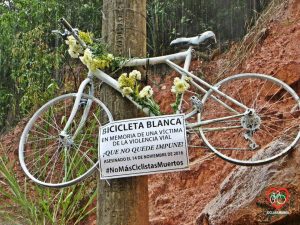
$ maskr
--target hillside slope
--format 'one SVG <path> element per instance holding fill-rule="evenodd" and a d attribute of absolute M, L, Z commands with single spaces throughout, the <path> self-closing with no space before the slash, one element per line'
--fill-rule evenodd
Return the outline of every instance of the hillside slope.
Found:
<path fill-rule="evenodd" d="M 217 157 L 207 149 L 190 149 L 191 171 L 155 175 L 149 176 L 150 221 L 150 225 L 190 225 L 247 224 L 298 224 L 294 221 L 300 221 L 300 176 L 299 172 L 300 160 L 299 144 L 292 153 L 276 162 L 262 167 L 240 167 L 226 162 Z M 268 74 L 279 78 L 292 86 L 300 95 L 300 0 L 288 0 L 265 27 L 265 35 L 238 68 L 229 69 L 226 75 L 247 72 L 254 72 Z M 291 194 L 291 202 L 285 207 L 291 214 L 276 216 L 266 216 L 266 210 L 271 209 L 265 197 L 266 190 L 272 186 L 288 188 Z M 217 79 L 214 75 L 220 72 L 233 55 L 232 50 L 227 54 L 219 56 L 211 62 L 193 61 L 192 70 L 197 74 L 201 70 L 210 82 Z M 11 159 L 18 159 L 17 155 L 19 138 L 27 119 L 23 119 L 18 126 L 0 139 L 0 152 L 5 154 Z M 161 89 L 169 90 L 176 74 L 174 73 L 164 78 L 157 77 L 153 80 L 157 84 L 156 91 L 156 98 L 166 112 L 170 111 L 169 104 L 175 100 L 170 95 L 170 91 L 160 92 Z M 16 163 L 18 175 L 24 177 Z M 95 224 L 93 215 L 90 224 Z"/>
<path fill-rule="evenodd" d="M 222 224 L 297 224 L 293 221 L 299 221 L 300 210 L 299 189 L 300 185 L 299 167 L 300 157 L 298 144 L 297 149 L 286 157 L 267 166 L 247 168 L 236 166 L 223 161 L 209 154 L 207 150 L 191 149 L 191 171 L 185 172 L 151 176 L 149 189 L 150 193 L 150 216 L 152 225 L 174 225 L 209 224 L 213 225 Z M 300 0 L 290 0 L 282 2 L 281 7 L 272 17 L 263 29 L 264 35 L 247 57 L 237 68 L 229 69 L 225 76 L 245 72 L 254 72 L 272 75 L 286 82 L 300 95 Z M 265 193 L 267 189 L 274 186 L 287 188 L 291 193 L 291 201 L 287 209 L 290 215 L 281 215 L 267 216 L 266 211 L 271 209 L 266 201 Z M 232 49 L 228 54 L 222 55 L 207 65 L 201 62 L 194 62 L 192 67 L 196 70 L 203 66 L 202 70 L 210 80 L 216 79 L 213 74 L 222 71 L 225 64 L 232 59 Z M 166 107 L 169 103 L 167 96 L 157 97 Z M 167 77 L 165 86 L 170 86 L 173 77 Z"/>

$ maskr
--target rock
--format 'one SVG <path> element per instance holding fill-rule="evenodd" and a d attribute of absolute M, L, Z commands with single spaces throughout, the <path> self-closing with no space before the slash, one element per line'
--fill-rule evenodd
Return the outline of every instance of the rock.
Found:
<path fill-rule="evenodd" d="M 246 167 L 240 166 L 233 170 L 225 179 L 220 186 L 220 191 L 218 195 L 207 204 L 198 217 L 196 221 L 197 225 L 233 225 L 278 224 L 300 224 L 300 203 L 299 199 L 300 193 L 300 145 L 298 144 L 297 148 L 284 157 L 272 163 L 266 165 L 253 167 Z M 277 211 L 275 207 L 271 205 L 268 194 L 270 188 L 282 189 L 286 188 L 290 194 L 290 198 L 282 207 L 279 211 L 288 212 L 288 214 L 278 215 L 269 214 Z M 281 149 L 279 143 L 274 143 L 271 147 L 258 153 L 257 157 L 266 153 L 271 154 Z"/>

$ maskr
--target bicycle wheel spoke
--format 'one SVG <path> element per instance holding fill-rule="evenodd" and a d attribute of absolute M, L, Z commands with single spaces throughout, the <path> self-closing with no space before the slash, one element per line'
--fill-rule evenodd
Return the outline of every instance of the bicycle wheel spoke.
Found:
<path fill-rule="evenodd" d="M 39 118 L 42 119 L 45 123 L 53 128 L 58 132 L 61 132 L 59 130 L 47 121 L 41 117 Z"/>
<path fill-rule="evenodd" d="M 52 179 L 55 167 L 59 157 L 59 151 L 52 166 L 48 174 L 45 179 L 45 182 L 50 174 L 50 182 L 52 182 Z"/>
<path fill-rule="evenodd" d="M 80 168 L 84 167 L 84 170 L 87 170 L 91 167 L 87 167 L 86 162 L 85 164 L 83 160 L 79 153 L 79 149 L 78 147 L 74 148 L 76 149 L 76 153 L 71 158 L 71 155 L 69 155 L 70 163 L 70 168 L 68 172 L 67 170 L 67 176 L 71 175 L 69 174 L 71 173 L 75 173 L 75 177 L 77 176 L 76 172 L 79 172 L 78 168 Z M 77 168 L 77 171 L 73 170 L 73 169 Z M 80 175 L 79 173 L 78 175 Z"/>
<path fill-rule="evenodd" d="M 286 99 L 291 99 L 294 97 L 289 97 L 285 99 L 282 99 L 284 95 L 288 94 L 287 93 L 287 92 L 283 95 L 282 96 L 279 100 L 279 101 L 274 102 L 276 103 L 268 104 L 268 108 L 269 107 L 267 111 L 263 112 L 265 113 L 270 112 L 268 111 L 272 108 L 274 108 L 269 106 L 274 106 L 274 105 L 282 102 L 288 100 Z M 262 111 L 261 110 L 265 107 L 266 104 L 263 106 L 259 109 L 258 108 L 258 113 Z"/>
<path fill-rule="evenodd" d="M 260 95 L 260 94 L 263 89 L 265 84 L 266 84 L 267 80 L 266 79 L 261 87 L 261 88 L 257 93 L 256 91 L 257 94 L 254 102 L 255 102 L 256 105 L 257 101 L 257 100 Z"/>
<path fill-rule="evenodd" d="M 267 128 L 268 127 L 263 126 L 261 130 L 261 131 L 265 133 L 269 136 L 273 138 L 272 140 L 276 139 L 275 138 L 275 136 L 270 133 Z"/>
<path fill-rule="evenodd" d="M 206 94 L 203 100 L 204 106 L 203 113 L 201 113 L 201 122 L 206 121 L 218 121 L 214 124 L 200 127 L 200 133 L 205 143 L 210 145 L 220 157 L 229 161 L 240 164 L 245 165 L 263 164 L 273 160 L 279 157 L 284 153 L 290 150 L 292 145 L 294 145 L 299 138 L 299 126 L 300 122 L 299 103 L 294 92 L 285 84 L 275 78 L 257 74 L 243 74 L 227 78 L 214 85 L 223 93 L 239 101 L 251 109 L 254 114 L 247 114 L 247 110 L 239 122 L 237 119 L 235 122 L 223 123 L 216 120 L 220 118 L 231 114 L 227 109 L 220 106 L 216 103 L 210 93 Z M 276 140 L 282 140 L 280 151 L 274 149 L 275 153 L 271 156 L 262 150 Z M 220 149 L 231 149 L 237 148 L 245 150 L 252 150 L 245 153 L 242 151 L 232 154 L 229 150 L 228 154 Z M 254 157 L 257 152 L 260 152 L 260 156 Z M 219 98 L 223 101 L 225 99 Z"/>
<path fill-rule="evenodd" d="M 45 152 L 40 156 L 39 157 L 41 158 L 45 156 L 47 152 L 48 153 L 51 149 L 52 151 L 52 147 L 56 147 L 54 146 L 59 144 L 57 143 L 53 143 L 52 145 L 48 146 Z M 29 156 L 35 155 L 33 154 L 37 154 L 37 152 L 33 152 L 30 154 L 26 154 L 27 158 Z M 36 160 L 35 158 L 34 161 Z"/>
<path fill-rule="evenodd" d="M 48 166 L 56 155 L 59 154 L 59 150 L 60 146 L 59 146 L 56 151 L 52 156 L 50 159 L 45 165 L 42 169 L 42 170 L 39 171 L 39 170 L 35 173 L 32 175 L 34 176 L 38 174 L 39 172 L 40 174 L 40 175 L 36 177 L 39 179 L 43 173 L 47 168 Z"/>
<path fill-rule="evenodd" d="M 264 108 L 271 100 L 272 98 L 273 100 L 273 97 L 278 93 L 276 92 L 277 93 L 273 94 L 271 98 L 270 97 L 266 103 L 265 101 L 265 104 L 260 108 Z M 268 93 L 267 91 L 267 94 L 265 94 L 265 97 L 268 96 L 268 95 L 272 89 L 274 85 L 273 83 L 270 89 L 269 87 Z"/>
<path fill-rule="evenodd" d="M 32 130 L 31 132 L 35 132 L 40 134 L 44 136 L 52 136 L 52 134 L 48 131 L 47 131 L 44 129 L 40 127 L 36 124 L 34 124 L 34 127 L 36 127 L 42 131 L 46 133 L 42 133 L 36 130 Z"/>
<path fill-rule="evenodd" d="M 240 94 L 236 88 L 235 84 L 234 86 L 233 86 L 237 93 L 238 93 L 238 97 L 240 101 L 239 102 L 245 105 L 244 102 L 243 102 L 241 97 Z"/>
<path fill-rule="evenodd" d="M 250 88 L 250 92 L 251 94 L 256 92 L 253 91 L 253 85 L 254 87 L 253 80 L 254 79 L 250 79 L 250 85 L 249 83 Z M 251 107 L 252 108 L 254 108 L 255 103 L 253 100 Z"/>
<path fill-rule="evenodd" d="M 275 131 L 273 132 L 277 132 L 279 131 L 275 129 L 270 127 L 265 124 L 264 125 L 264 126 L 270 128 L 268 129 Z M 290 135 L 288 135 L 286 134 L 285 136 L 292 138 L 294 137 Z M 281 134 L 282 136 L 282 133 Z"/>
<path fill-rule="evenodd" d="M 90 104 L 88 108 L 79 106 L 74 118 L 65 133 L 61 132 L 65 126 L 71 113 L 76 98 L 76 94 L 68 94 L 59 97 L 45 104 L 42 108 L 29 122 L 26 132 L 22 134 L 20 145 L 21 149 L 20 153 L 24 161 L 21 165 L 25 172 L 34 177 L 36 182 L 48 187 L 62 187 L 73 184 L 86 177 L 96 167 L 94 166 L 98 159 L 98 151 L 97 153 L 99 127 L 111 121 L 110 113 L 102 104 L 99 100 L 84 94 L 83 98 L 88 100 Z M 76 130 L 76 137 L 72 138 Z"/>
<path fill-rule="evenodd" d="M 281 128 L 281 126 L 280 126 L 275 123 L 270 121 L 268 124 L 273 127 Z M 281 132 L 285 132 L 285 130 L 287 130 L 292 129 L 290 128 L 295 127 L 295 124 L 292 124 L 291 126 L 284 129 L 284 131 Z M 296 125 L 297 127 L 297 124 Z"/>
<path fill-rule="evenodd" d="M 43 138 L 36 140 L 26 142 L 28 143 L 28 144 L 42 141 L 48 140 L 52 140 L 58 137 L 49 137 L 47 138 Z"/>
<path fill-rule="evenodd" d="M 93 114 L 94 119 L 95 118 L 98 123 L 98 125 L 102 124 L 100 122 L 94 113 Z"/>
<path fill-rule="evenodd" d="M 79 151 L 82 155 L 83 157 L 87 159 L 87 161 L 91 163 L 92 166 L 96 165 L 95 164 L 95 163 L 87 154 L 87 152 L 84 152 L 79 149 Z"/>
<path fill-rule="evenodd" d="M 52 111 L 52 119 L 58 130 L 60 130 L 60 127 L 57 122 L 54 114 L 53 113 Z"/>

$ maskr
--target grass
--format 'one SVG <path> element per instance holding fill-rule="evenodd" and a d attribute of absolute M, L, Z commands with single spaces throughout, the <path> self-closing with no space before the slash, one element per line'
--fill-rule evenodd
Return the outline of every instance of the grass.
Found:
<path fill-rule="evenodd" d="M 274 16 L 280 13 L 284 7 L 287 1 L 276 0 L 272 0 L 267 7 L 256 21 L 254 25 L 249 29 L 248 33 L 239 44 L 238 44 L 232 57 L 229 61 L 227 65 L 225 65 L 223 70 L 217 75 L 217 79 L 223 79 L 230 70 L 234 70 L 238 68 L 245 60 L 251 53 L 255 47 L 263 41 L 267 34 L 267 29 L 268 25 Z"/>
<path fill-rule="evenodd" d="M 0 158 L 0 198 L 2 199 L 0 209 L 0 224 L 11 224 L 15 225 L 20 224 L 24 225 L 49 224 L 58 224 L 62 225 L 73 224 L 78 224 L 91 213 L 95 210 L 95 206 L 92 204 L 97 194 L 95 178 L 94 180 L 89 179 L 82 183 L 67 188 L 59 189 L 51 189 L 36 185 L 24 178 L 24 182 L 20 182 L 14 173 L 13 166 L 7 167 L 8 159 L 2 156 Z"/>
<path fill-rule="evenodd" d="M 8 224 L 15 225 L 20 224 L 24 225 L 57 224 L 61 225 L 78 224 L 95 211 L 96 208 L 94 204 L 97 194 L 97 184 L 95 176 L 92 176 L 84 181 L 70 187 L 59 189 L 52 189 L 40 186 L 27 179 L 24 174 L 20 172 L 16 163 L 11 161 L 6 155 L 7 151 L 0 143 L 0 198 L 1 202 L 0 207 L 0 224 Z M 92 118 L 89 122 L 87 131 L 91 133 L 96 129 L 98 132 L 98 120 Z M 75 162 L 74 163 L 77 171 L 81 171 L 81 161 L 74 158 Z M 90 142 L 97 141 L 96 138 L 88 141 Z M 100 114 L 96 116 L 100 119 Z"/>

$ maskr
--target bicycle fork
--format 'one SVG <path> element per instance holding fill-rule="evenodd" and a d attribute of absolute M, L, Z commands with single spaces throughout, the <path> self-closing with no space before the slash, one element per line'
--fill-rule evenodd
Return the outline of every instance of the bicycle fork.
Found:
<path fill-rule="evenodd" d="M 78 90 L 74 104 L 70 115 L 65 126 L 61 132 L 59 134 L 60 141 L 64 147 L 69 147 L 73 145 L 73 141 L 76 137 L 85 123 L 89 113 L 92 104 L 92 100 L 88 99 L 86 103 L 85 101 L 85 106 L 84 111 L 78 126 L 76 130 L 72 136 L 68 134 L 68 130 L 72 123 L 74 119 L 79 108 L 80 104 L 82 100 L 83 93 L 87 85 L 90 85 L 89 91 L 89 95 L 92 96 L 94 95 L 94 85 L 92 79 L 93 78 L 89 75 L 81 84 Z"/>

